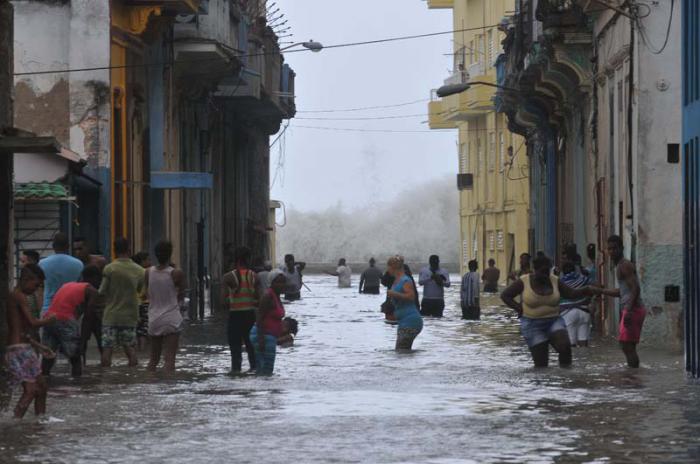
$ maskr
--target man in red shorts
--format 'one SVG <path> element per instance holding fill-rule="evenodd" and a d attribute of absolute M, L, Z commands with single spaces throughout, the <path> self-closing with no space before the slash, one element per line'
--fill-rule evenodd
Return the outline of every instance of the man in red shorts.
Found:
<path fill-rule="evenodd" d="M 620 236 L 613 235 L 608 238 L 607 245 L 608 252 L 615 266 L 619 289 L 603 290 L 604 295 L 620 298 L 620 323 L 618 340 L 627 359 L 628 367 L 639 368 L 640 362 L 636 348 L 639 342 L 646 312 L 640 297 L 641 291 L 635 265 L 630 261 L 624 258 L 623 249 L 623 242 Z"/>

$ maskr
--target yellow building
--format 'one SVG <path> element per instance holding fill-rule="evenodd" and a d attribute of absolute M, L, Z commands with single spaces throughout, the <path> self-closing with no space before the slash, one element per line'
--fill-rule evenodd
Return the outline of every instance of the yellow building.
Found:
<path fill-rule="evenodd" d="M 527 151 L 523 138 L 509 131 L 505 114 L 497 113 L 494 101 L 496 88 L 475 82 L 496 83 L 497 72 L 495 64 L 502 51 L 501 41 L 506 37 L 497 27 L 503 18 L 514 11 L 514 0 L 428 0 L 429 8 L 449 8 L 453 10 L 454 40 L 454 70 L 444 84 L 476 83 L 466 91 L 440 99 L 434 97 L 429 106 L 431 129 L 459 129 L 458 155 L 460 200 L 460 211 L 462 272 L 466 271 L 468 260 L 478 259 L 480 269 L 484 269 L 489 259 L 494 258 L 504 281 L 509 272 L 518 268 L 518 256 L 529 249 L 529 192 Z"/>

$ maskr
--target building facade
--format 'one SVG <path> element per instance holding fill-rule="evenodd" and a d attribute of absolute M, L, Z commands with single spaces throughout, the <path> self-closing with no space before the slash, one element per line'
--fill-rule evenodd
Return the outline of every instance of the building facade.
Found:
<path fill-rule="evenodd" d="M 623 237 L 627 257 L 636 263 L 642 288 L 642 297 L 650 312 L 644 329 L 647 339 L 663 345 L 678 346 L 681 340 L 680 309 L 680 291 L 682 283 L 681 212 L 681 174 L 678 152 L 681 125 L 677 109 L 681 105 L 679 11 L 668 2 L 651 5 L 649 11 L 594 5 L 584 1 L 554 0 L 519 0 L 508 28 L 502 85 L 517 91 L 500 90 L 504 109 L 514 130 L 526 137 L 531 168 L 532 192 L 531 210 L 535 248 L 559 259 L 565 246 L 574 244 L 581 255 L 590 243 L 596 246 L 596 265 L 601 283 L 609 287 L 617 286 L 613 268 L 604 252 L 608 235 L 616 234 Z M 607 300 L 599 313 L 601 326 L 608 333 L 616 333 L 618 320 L 617 301 Z"/>
<path fill-rule="evenodd" d="M 284 62 L 274 30 L 266 22 L 267 8 L 264 0 L 76 0 L 68 1 L 15 0 L 15 83 L 17 127 L 42 135 L 55 135 L 60 142 L 86 159 L 83 180 L 70 188 L 78 206 L 77 218 L 67 225 L 72 235 L 85 237 L 98 252 L 111 256 L 111 244 L 116 237 L 128 237 L 134 251 L 151 250 L 159 239 L 168 238 L 175 244 L 174 262 L 184 270 L 188 278 L 192 315 L 203 315 L 205 306 L 218 306 L 220 278 L 229 268 L 235 246 L 249 245 L 256 259 L 269 259 L 269 136 L 277 132 L 283 120 L 294 116 L 294 73 Z"/>
<path fill-rule="evenodd" d="M 454 31 L 454 71 L 444 84 L 475 83 L 467 91 L 440 99 L 434 98 L 429 107 L 431 129 L 458 129 L 458 170 L 457 182 L 460 193 L 461 271 L 466 272 L 468 260 L 477 259 L 482 269 L 491 258 L 502 271 L 502 279 L 517 268 L 519 255 L 528 251 L 529 219 L 529 173 L 527 153 L 523 138 L 509 130 L 507 117 L 498 110 L 495 88 L 477 82 L 495 85 L 497 80 L 497 65 L 502 54 L 502 41 L 505 35 L 498 26 L 508 11 L 512 11 L 513 2 L 504 0 L 456 0 L 452 1 L 428 1 L 430 8 L 449 8 L 453 10 Z"/>

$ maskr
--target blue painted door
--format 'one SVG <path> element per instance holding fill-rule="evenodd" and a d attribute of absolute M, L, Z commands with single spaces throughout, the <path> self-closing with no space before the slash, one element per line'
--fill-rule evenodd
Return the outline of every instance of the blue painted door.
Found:
<path fill-rule="evenodd" d="M 700 0 L 683 0 L 682 20 L 683 24 L 683 160 L 684 176 L 684 250 L 685 284 L 684 307 L 685 317 L 686 369 L 696 377 L 700 377 Z"/>

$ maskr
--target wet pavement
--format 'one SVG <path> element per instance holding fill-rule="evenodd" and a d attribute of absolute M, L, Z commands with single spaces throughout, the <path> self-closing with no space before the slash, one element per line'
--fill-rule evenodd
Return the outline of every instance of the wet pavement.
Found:
<path fill-rule="evenodd" d="M 172 378 L 127 368 L 122 357 L 110 371 L 101 371 L 93 358 L 82 380 L 70 380 L 65 363 L 55 369 L 46 419 L 14 421 L 6 410 L 0 420 L 0 462 L 66 463 L 293 462 L 302 463 L 457 463 L 700 462 L 700 387 L 685 378 L 682 355 L 641 348 L 642 369 L 628 370 L 614 342 L 595 338 L 590 349 L 575 349 L 573 369 L 534 370 L 518 331 L 517 319 L 494 298 L 486 298 L 481 322 L 461 322 L 457 288 L 450 289 L 445 319 L 427 321 L 412 354 L 394 353 L 395 327 L 384 324 L 378 309 L 383 297 L 357 294 L 356 290 L 336 288 L 333 277 L 309 276 L 305 279 L 311 288 L 303 301 L 287 305 L 287 313 L 301 321 L 296 347 L 279 350 L 274 377 L 227 376 L 230 360 L 224 334 L 225 320 L 216 318 L 187 327 L 178 361 L 178 373 Z"/>

